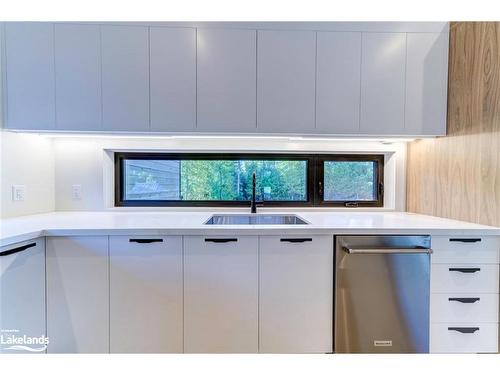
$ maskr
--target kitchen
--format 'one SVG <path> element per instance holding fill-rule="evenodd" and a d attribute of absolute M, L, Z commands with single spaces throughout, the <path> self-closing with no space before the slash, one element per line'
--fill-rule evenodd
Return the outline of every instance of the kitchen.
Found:
<path fill-rule="evenodd" d="M 365 353 L 498 354 L 499 350 L 500 228 L 500 22 L 110 22 L 6 22 L 0 23 L 2 89 L 0 267 L 2 355 L 14 353 L 221 353 L 326 354 Z"/>

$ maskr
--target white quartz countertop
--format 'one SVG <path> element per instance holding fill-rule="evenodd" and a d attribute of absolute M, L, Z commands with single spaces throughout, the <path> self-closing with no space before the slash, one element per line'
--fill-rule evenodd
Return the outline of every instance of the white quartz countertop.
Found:
<path fill-rule="evenodd" d="M 177 212 L 131 211 L 119 212 L 115 211 L 85 212 L 55 212 L 0 220 L 0 245 L 7 245 L 41 236 L 114 235 L 208 235 L 249 234 L 276 235 L 285 234 L 289 235 L 320 234 L 410 234 L 451 235 L 500 235 L 500 228 L 429 216 L 400 212 L 385 212 L 305 211 L 298 210 L 292 212 L 309 222 L 309 225 L 204 225 L 212 214 L 223 214 L 223 212 Z M 292 214 L 290 211 L 283 212 L 271 211 L 264 214 Z M 237 212 L 237 214 L 245 214 L 245 212 Z M 236 212 L 226 212 L 232 214 Z"/>

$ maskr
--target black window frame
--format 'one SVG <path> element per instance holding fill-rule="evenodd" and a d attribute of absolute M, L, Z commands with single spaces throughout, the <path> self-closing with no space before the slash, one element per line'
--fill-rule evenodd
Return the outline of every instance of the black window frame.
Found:
<path fill-rule="evenodd" d="M 318 188 L 316 206 L 331 207 L 347 207 L 351 208 L 362 207 L 383 207 L 384 203 L 384 167 L 385 159 L 383 154 L 372 154 L 368 155 L 358 154 L 351 154 L 347 155 L 341 154 L 335 155 L 323 155 L 317 160 L 316 169 L 316 174 L 318 177 L 316 184 Z M 350 200 L 334 201 L 324 201 L 324 161 L 334 161 L 347 162 L 351 161 L 366 162 L 375 162 L 375 168 L 374 175 L 376 180 L 373 187 L 373 192 L 376 199 L 372 200 L 360 200 L 354 201 Z M 323 185 L 319 185 L 320 181 Z"/>
<path fill-rule="evenodd" d="M 307 200 L 303 201 L 265 201 L 261 206 L 268 207 L 383 207 L 384 197 L 383 185 L 384 171 L 384 154 L 311 154 L 289 153 L 240 153 L 236 152 L 226 153 L 185 153 L 179 152 L 175 153 L 163 152 L 114 152 L 114 183 L 115 207 L 245 207 L 250 205 L 249 201 L 181 200 L 124 200 L 124 161 L 132 159 L 137 160 L 261 160 L 302 160 L 307 162 L 306 178 Z M 374 191 L 376 199 L 371 201 L 323 201 L 324 161 L 375 161 L 376 165 Z"/>

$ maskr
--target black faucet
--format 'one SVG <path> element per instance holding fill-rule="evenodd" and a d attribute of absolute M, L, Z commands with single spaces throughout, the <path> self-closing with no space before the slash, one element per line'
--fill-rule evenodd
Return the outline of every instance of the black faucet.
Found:
<path fill-rule="evenodd" d="M 256 173 L 254 170 L 253 174 L 252 189 L 251 210 L 251 213 L 256 213 Z"/>

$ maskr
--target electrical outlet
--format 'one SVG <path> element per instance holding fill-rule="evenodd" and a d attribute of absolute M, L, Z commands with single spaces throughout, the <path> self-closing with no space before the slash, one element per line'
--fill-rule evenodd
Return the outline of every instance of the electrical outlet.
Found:
<path fill-rule="evenodd" d="M 24 201 L 25 199 L 25 193 L 26 189 L 25 185 L 13 185 L 12 188 L 12 200 L 15 201 Z"/>
<path fill-rule="evenodd" d="M 75 200 L 81 200 L 82 198 L 82 186 L 80 185 L 72 185 L 72 199 Z"/>

